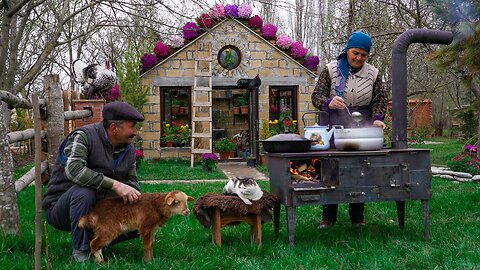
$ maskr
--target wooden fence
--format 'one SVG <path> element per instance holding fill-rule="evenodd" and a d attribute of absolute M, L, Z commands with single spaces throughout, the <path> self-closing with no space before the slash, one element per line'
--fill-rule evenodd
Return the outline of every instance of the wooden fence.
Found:
<path fill-rule="evenodd" d="M 21 131 L 6 133 L 7 128 L 5 118 L 0 116 L 0 233 L 20 235 L 19 217 L 16 192 L 19 192 L 35 180 L 35 205 L 36 209 L 35 240 L 35 269 L 41 269 L 41 243 L 42 239 L 41 222 L 41 174 L 52 168 L 56 160 L 58 149 L 69 128 L 65 126 L 65 121 L 84 118 L 92 116 L 92 110 L 65 111 L 66 105 L 59 80 L 59 75 L 46 75 L 44 79 L 44 91 L 45 95 L 44 99 L 39 99 L 37 94 L 34 94 L 31 101 L 14 95 L 6 91 L 0 91 L 0 109 L 7 104 L 9 109 L 18 108 L 33 109 L 34 121 L 34 128 Z M 15 181 L 12 174 L 14 170 L 12 153 L 10 147 L 14 143 L 32 139 L 33 137 L 35 142 L 35 167 Z M 42 149 L 42 143 L 47 146 Z"/>

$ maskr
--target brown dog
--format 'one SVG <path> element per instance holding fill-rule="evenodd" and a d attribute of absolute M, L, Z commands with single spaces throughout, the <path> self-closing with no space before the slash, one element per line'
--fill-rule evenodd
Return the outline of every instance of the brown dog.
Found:
<path fill-rule="evenodd" d="M 78 226 L 83 229 L 92 229 L 94 234 L 90 243 L 91 253 L 97 263 L 104 263 L 102 252 L 102 248 L 106 246 L 123 233 L 138 230 L 142 241 L 144 253 L 144 261 L 150 261 L 153 257 L 153 250 L 154 234 L 156 229 L 164 224 L 172 215 L 180 215 L 187 216 L 190 212 L 188 208 L 187 201 L 192 201 L 195 199 L 180 191 L 174 191 L 166 193 L 148 193 L 142 194 L 141 200 L 134 204 L 124 204 L 123 199 L 119 197 L 112 198 L 108 198 L 99 202 L 88 214 L 80 218 Z"/>

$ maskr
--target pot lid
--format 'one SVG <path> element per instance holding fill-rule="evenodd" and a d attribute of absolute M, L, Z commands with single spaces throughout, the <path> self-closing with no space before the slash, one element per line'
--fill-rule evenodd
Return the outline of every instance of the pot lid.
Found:
<path fill-rule="evenodd" d="M 302 141 L 309 140 L 300 135 L 291 133 L 283 133 L 285 134 L 280 134 L 272 136 L 265 140 L 266 141 Z"/>

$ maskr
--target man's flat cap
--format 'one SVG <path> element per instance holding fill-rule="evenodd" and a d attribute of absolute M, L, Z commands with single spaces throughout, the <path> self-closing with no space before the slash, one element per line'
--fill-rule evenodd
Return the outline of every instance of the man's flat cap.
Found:
<path fill-rule="evenodd" d="M 106 104 L 103 109 L 103 119 L 110 120 L 123 120 L 140 121 L 144 121 L 144 116 L 133 107 L 127 103 L 123 102 L 122 102 L 117 101 Z"/>

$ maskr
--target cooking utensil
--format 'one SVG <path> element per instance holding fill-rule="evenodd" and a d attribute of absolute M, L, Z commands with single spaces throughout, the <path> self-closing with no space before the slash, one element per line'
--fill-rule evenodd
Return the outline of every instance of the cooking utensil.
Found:
<path fill-rule="evenodd" d="M 267 140 L 260 140 L 266 152 L 275 153 L 294 153 L 305 152 L 309 150 L 311 145 L 312 141 L 309 140 L 297 134 L 280 134 L 269 137 Z"/>
<path fill-rule="evenodd" d="M 363 116 L 360 112 L 356 111 L 355 110 L 352 114 L 350 111 L 346 105 L 345 104 L 345 108 L 350 116 L 351 116 L 353 121 L 357 124 L 358 127 L 359 125 L 359 123 L 363 120 Z"/>
<path fill-rule="evenodd" d="M 336 150 L 378 150 L 382 148 L 384 140 L 384 133 L 382 128 L 373 127 L 363 128 L 344 128 L 342 126 L 334 125 L 334 142 Z"/>

